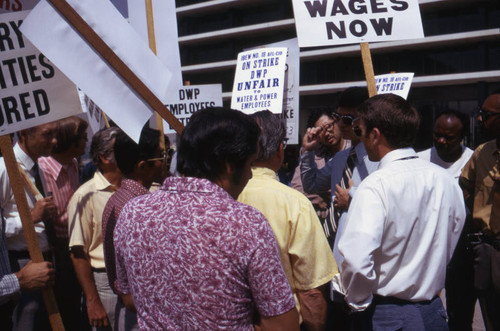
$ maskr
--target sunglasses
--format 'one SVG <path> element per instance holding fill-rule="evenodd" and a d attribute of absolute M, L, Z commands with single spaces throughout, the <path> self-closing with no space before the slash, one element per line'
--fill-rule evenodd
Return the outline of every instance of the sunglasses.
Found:
<path fill-rule="evenodd" d="M 479 106 L 477 113 L 478 117 L 481 117 L 480 121 L 484 122 L 488 120 L 487 119 L 495 116 L 500 115 L 500 113 L 496 112 L 492 112 L 488 111 L 485 110 L 480 107 Z"/>
<path fill-rule="evenodd" d="M 357 137 L 361 137 L 362 135 L 362 131 L 360 127 L 358 126 L 354 126 L 352 129 L 354 133 Z"/>
<path fill-rule="evenodd" d="M 147 162 L 162 161 L 167 161 L 170 156 L 171 158 L 174 152 L 174 149 L 170 148 L 166 151 L 162 152 L 162 156 L 161 157 L 148 159 L 146 160 Z"/>
<path fill-rule="evenodd" d="M 332 113 L 332 119 L 333 117 L 335 121 L 338 121 L 341 120 L 345 126 L 351 126 L 355 120 L 356 120 L 360 117 L 356 117 L 349 115 L 341 115 L 337 113 L 333 112 L 335 113 Z"/>

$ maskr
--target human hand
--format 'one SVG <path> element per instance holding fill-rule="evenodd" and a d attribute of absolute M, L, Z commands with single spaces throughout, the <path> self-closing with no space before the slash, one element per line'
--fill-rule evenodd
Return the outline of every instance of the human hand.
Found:
<path fill-rule="evenodd" d="M 57 215 L 57 208 L 53 201 L 53 197 L 50 196 L 36 201 L 35 205 L 31 211 L 31 214 L 33 222 L 39 222 L 45 219 L 54 219 Z"/>
<path fill-rule="evenodd" d="M 102 303 L 98 297 L 94 300 L 88 299 L 87 302 L 87 310 L 90 326 L 97 327 L 107 327 L 109 324 L 107 314 Z"/>
<path fill-rule="evenodd" d="M 333 202 L 335 208 L 343 210 L 347 210 L 349 206 L 351 198 L 349 195 L 349 191 L 353 185 L 353 182 L 351 178 L 348 183 L 348 188 L 343 188 L 338 184 L 336 184 L 336 189 L 334 194 L 335 198 Z"/>
<path fill-rule="evenodd" d="M 51 263 L 47 262 L 40 262 L 36 263 L 29 261 L 20 271 L 15 274 L 18 279 L 20 286 L 21 290 L 31 290 L 38 289 L 46 287 L 53 285 L 55 277 L 55 271 Z"/>
<path fill-rule="evenodd" d="M 311 151 L 315 150 L 318 146 L 320 142 L 319 138 L 321 133 L 326 129 L 322 127 L 315 127 L 313 128 L 308 128 L 303 138 L 302 146 L 305 151 Z"/>

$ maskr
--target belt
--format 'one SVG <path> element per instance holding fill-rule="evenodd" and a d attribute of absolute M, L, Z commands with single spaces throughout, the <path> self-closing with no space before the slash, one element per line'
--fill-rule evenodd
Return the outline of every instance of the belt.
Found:
<path fill-rule="evenodd" d="M 488 244 L 492 246 L 497 250 L 500 250 L 500 239 L 497 238 L 493 236 L 485 234 L 481 232 L 477 232 L 479 233 L 473 233 L 467 234 L 467 237 L 469 244 L 473 246 L 484 243 Z"/>
<path fill-rule="evenodd" d="M 18 259 L 31 259 L 29 252 L 30 251 L 25 250 L 21 251 L 17 251 L 11 250 L 13 251 L 8 251 L 8 253 L 11 258 Z M 42 252 L 43 257 L 45 261 L 51 261 L 53 260 L 53 256 L 52 251 L 48 250 L 50 251 Z"/>
<path fill-rule="evenodd" d="M 91 267 L 91 271 L 94 272 L 98 273 L 102 273 L 106 272 L 106 268 L 97 268 Z"/>
<path fill-rule="evenodd" d="M 386 296 L 374 295 L 372 303 L 377 304 L 394 304 L 398 305 L 413 304 L 428 304 L 430 303 L 438 297 L 437 294 L 433 299 L 429 300 L 419 301 L 415 301 L 415 302 L 398 298 L 390 296 Z"/>

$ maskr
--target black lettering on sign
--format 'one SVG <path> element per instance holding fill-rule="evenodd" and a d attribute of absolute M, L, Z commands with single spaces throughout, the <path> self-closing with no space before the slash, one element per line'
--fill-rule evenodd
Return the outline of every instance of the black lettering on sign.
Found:
<path fill-rule="evenodd" d="M 179 96 L 180 100 L 182 100 L 189 99 L 187 100 L 197 99 L 200 93 L 200 90 L 197 88 L 193 89 L 183 89 L 179 90 Z"/>
<path fill-rule="evenodd" d="M 377 35 L 377 36 L 381 36 L 384 32 L 386 36 L 387 35 L 391 35 L 392 33 L 392 29 L 393 19 L 394 18 L 390 17 L 388 19 L 382 18 L 378 19 L 370 19 L 370 21 Z"/>
<path fill-rule="evenodd" d="M 46 69 L 47 70 L 42 70 L 42 76 L 47 79 L 54 77 L 55 73 L 54 67 L 50 64 L 50 62 L 43 54 L 39 54 L 39 59 L 40 65 Z"/>
<path fill-rule="evenodd" d="M 334 16 L 338 14 L 349 15 L 349 13 L 347 9 L 344 5 L 342 1 L 343 0 L 334 0 L 333 7 L 332 6 L 331 16 Z"/>
<path fill-rule="evenodd" d="M 19 25 L 22 23 L 22 19 L 17 22 L 12 21 L 0 23 L 0 51 L 13 50 L 17 48 L 24 48 L 24 42 L 22 34 L 19 29 Z"/>
<path fill-rule="evenodd" d="M 408 9 L 409 7 L 408 3 L 407 1 L 397 0 L 390 0 L 391 3 L 395 4 L 395 6 L 391 6 L 392 9 L 396 11 L 403 11 Z"/>
<path fill-rule="evenodd" d="M 380 36 L 384 34 L 387 35 L 391 35 L 392 33 L 393 17 L 386 18 L 370 19 L 371 26 L 377 35 Z M 345 21 L 341 21 L 337 24 L 334 22 L 326 22 L 325 25 L 327 31 L 327 35 L 328 39 L 333 39 L 336 37 L 340 39 L 344 39 L 347 38 L 347 33 Z M 364 37 L 368 32 L 369 27 L 364 21 L 360 20 L 353 20 L 349 25 L 349 31 L 353 36 L 358 37 Z"/>
<path fill-rule="evenodd" d="M 47 115 L 50 111 L 50 107 L 47 95 L 44 90 L 39 89 L 31 92 L 26 92 L 22 93 L 17 96 L 8 96 L 1 99 L 0 104 L 0 125 L 4 125 L 5 123 L 12 124 L 16 122 L 20 122 L 24 120 L 28 120 L 40 116 Z M 35 109 L 32 108 L 32 101 L 34 101 Z"/>
<path fill-rule="evenodd" d="M 322 0 L 321 2 L 317 0 L 314 0 L 314 2 L 308 1 L 304 1 L 304 3 L 309 13 L 309 14 L 312 18 L 317 16 L 319 14 L 320 17 L 325 17 L 326 13 L 327 0 Z"/>
<path fill-rule="evenodd" d="M 354 14 L 364 14 L 368 13 L 368 10 L 365 4 L 363 6 L 364 0 L 352 0 L 354 1 L 349 1 L 349 4 L 348 4 L 350 11 Z M 357 6 L 356 3 L 361 3 L 362 5 Z"/>
<path fill-rule="evenodd" d="M 338 26 L 333 22 L 326 22 L 326 26 L 328 39 L 332 39 L 334 38 L 332 32 L 340 39 L 345 39 L 347 36 L 345 27 L 345 23 L 344 21 L 340 21 L 340 27 L 336 27 Z"/>

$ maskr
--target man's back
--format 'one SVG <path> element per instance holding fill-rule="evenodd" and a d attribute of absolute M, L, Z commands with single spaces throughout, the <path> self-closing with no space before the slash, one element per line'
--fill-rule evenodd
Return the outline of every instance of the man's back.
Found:
<path fill-rule="evenodd" d="M 282 265 L 295 295 L 298 290 L 309 290 L 321 286 L 330 280 L 338 271 L 332 252 L 324 235 L 319 221 L 310 201 L 301 193 L 279 182 L 273 170 L 266 168 L 252 168 L 253 176 L 237 200 L 256 208 L 266 216 L 279 243 Z"/>
<path fill-rule="evenodd" d="M 180 178 L 168 178 L 161 189 L 150 195 L 145 195 L 132 200 L 124 208 L 117 223 L 114 236 L 117 259 L 118 284 L 121 292 L 132 294 L 138 313 L 139 326 L 143 329 L 213 329 L 223 327 L 231 329 L 252 330 L 252 314 L 254 303 L 260 315 L 273 316 L 287 312 L 294 307 L 295 303 L 288 289 L 288 283 L 281 268 L 278 252 L 273 233 L 264 217 L 254 209 L 235 201 L 223 189 L 207 180 L 184 177 Z"/>
<path fill-rule="evenodd" d="M 348 302 L 356 306 L 362 306 L 371 300 L 371 294 L 395 297 L 413 302 L 432 299 L 444 286 L 446 268 L 459 237 L 465 217 L 465 210 L 460 189 L 454 179 L 441 168 L 417 158 L 412 149 L 399 149 L 388 154 L 381 160 L 380 169 L 365 179 L 358 189 L 350 207 L 345 231 L 339 243 L 339 251 L 350 256 L 344 263 L 343 282 L 347 292 Z"/>

